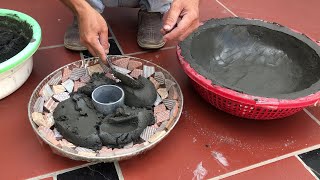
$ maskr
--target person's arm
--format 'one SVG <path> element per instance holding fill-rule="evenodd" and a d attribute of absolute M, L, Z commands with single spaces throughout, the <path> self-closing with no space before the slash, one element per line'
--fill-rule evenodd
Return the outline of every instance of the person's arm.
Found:
<path fill-rule="evenodd" d="M 80 37 L 81 42 L 85 45 L 93 56 L 98 56 L 104 61 L 109 50 L 108 35 L 108 29 L 107 24 L 103 17 L 93 8 L 84 0 L 59 0 L 64 4 L 77 16 L 79 25 Z"/>
<path fill-rule="evenodd" d="M 198 28 L 200 24 L 199 19 L 199 0 L 173 0 L 171 7 L 164 17 L 164 25 L 161 31 L 164 35 L 164 39 L 165 41 L 178 39 L 177 40 L 181 41 L 187 37 L 190 34 L 197 28 Z M 181 21 L 178 22 L 179 17 L 182 17 Z"/>

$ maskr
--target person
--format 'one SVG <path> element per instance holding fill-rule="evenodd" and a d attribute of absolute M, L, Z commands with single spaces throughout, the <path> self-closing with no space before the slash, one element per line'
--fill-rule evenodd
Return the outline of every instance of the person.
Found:
<path fill-rule="evenodd" d="M 105 7 L 135 7 L 140 6 L 140 9 L 138 13 L 138 25 L 137 42 L 140 47 L 148 49 L 157 49 L 163 47 L 168 40 L 176 40 L 181 41 L 194 31 L 200 24 L 199 17 L 199 0 L 59 0 L 64 4 L 73 12 L 74 16 L 73 22 L 67 29 L 64 36 L 64 44 L 67 49 L 79 51 L 88 50 L 93 56 L 97 56 L 104 60 L 109 51 L 108 34 L 108 28 L 107 23 L 101 15 Z"/>

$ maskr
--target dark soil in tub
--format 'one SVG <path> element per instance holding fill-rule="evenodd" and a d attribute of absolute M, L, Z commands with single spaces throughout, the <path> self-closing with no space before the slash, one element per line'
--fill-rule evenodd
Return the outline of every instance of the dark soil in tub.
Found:
<path fill-rule="evenodd" d="M 250 20 L 232 19 L 227 20 L 215 21 L 211 26 L 207 24 L 205 28 L 201 29 L 190 37 L 185 42 L 181 43 L 182 54 L 196 71 L 212 81 L 214 84 L 218 84 L 231 89 L 253 95 L 267 97 L 271 97 L 283 99 L 292 99 L 311 94 L 317 92 L 320 88 L 320 68 L 319 47 L 311 46 L 312 42 L 304 36 L 293 32 L 286 28 L 275 24 L 270 24 L 260 21 L 255 21 L 252 25 Z"/>
<path fill-rule="evenodd" d="M 19 21 L 12 17 L 8 16 L 0 16 L 0 63 L 1 63 L 9 59 L 17 54 L 25 48 L 29 43 L 32 37 L 33 32 L 31 26 L 27 22 L 23 21 Z"/>

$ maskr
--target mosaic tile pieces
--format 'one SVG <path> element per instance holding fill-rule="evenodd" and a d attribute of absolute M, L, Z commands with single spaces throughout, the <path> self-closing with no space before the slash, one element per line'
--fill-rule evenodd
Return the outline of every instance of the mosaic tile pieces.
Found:
<path fill-rule="evenodd" d="M 44 102 L 45 101 L 43 97 L 38 97 L 33 107 L 33 111 L 35 112 L 39 112 L 42 113 L 43 112 L 43 108 Z"/>
<path fill-rule="evenodd" d="M 93 150 L 86 148 L 80 147 L 76 147 L 75 149 L 78 153 L 80 155 L 85 156 L 92 157 L 96 156 L 96 154 Z"/>
<path fill-rule="evenodd" d="M 70 79 L 75 81 L 80 79 L 80 77 L 84 76 L 86 73 L 86 69 L 84 68 L 74 68 L 71 73 L 69 79 Z"/>
<path fill-rule="evenodd" d="M 49 128 L 43 126 L 39 126 L 38 128 L 39 132 L 43 137 L 54 145 L 56 146 L 60 145 L 59 141 L 58 141 L 55 139 L 53 131 Z"/>
<path fill-rule="evenodd" d="M 158 123 L 162 123 L 160 122 L 166 121 L 170 119 L 170 110 L 167 110 L 156 114 L 155 116 L 156 118 L 156 122 Z"/>
<path fill-rule="evenodd" d="M 155 132 L 155 134 L 151 136 L 148 140 L 151 144 L 152 143 L 156 141 L 166 134 L 166 131 L 159 131 Z"/>
<path fill-rule="evenodd" d="M 143 140 L 147 141 L 156 131 L 156 128 L 155 128 L 151 126 L 147 126 L 144 130 L 140 136 Z"/>
<path fill-rule="evenodd" d="M 87 84 L 82 82 L 76 81 L 74 83 L 74 90 L 72 91 L 77 92 L 79 88 L 84 86 Z"/>
<path fill-rule="evenodd" d="M 67 90 L 63 87 L 65 86 L 59 85 L 54 85 L 53 84 L 52 89 L 54 93 L 55 94 L 59 94 L 66 91 Z"/>
<path fill-rule="evenodd" d="M 127 69 L 129 63 L 129 59 L 131 58 L 121 58 L 119 59 L 118 59 L 112 62 L 114 65 L 119 67 Z"/>
<path fill-rule="evenodd" d="M 62 72 L 60 71 L 52 77 L 48 82 L 49 85 L 58 85 L 62 79 Z"/>
<path fill-rule="evenodd" d="M 85 75 L 80 78 L 80 82 L 86 83 L 90 81 L 90 79 L 91 79 L 89 75 L 85 74 L 87 75 Z"/>
<path fill-rule="evenodd" d="M 178 93 L 177 88 L 174 86 L 173 86 L 169 89 L 168 98 L 172 99 L 177 100 L 179 96 Z"/>
<path fill-rule="evenodd" d="M 66 67 L 66 68 L 63 69 L 63 73 L 62 80 L 60 81 L 64 82 L 69 79 L 71 72 L 71 70 L 70 69 Z"/>
<path fill-rule="evenodd" d="M 160 83 L 157 81 L 152 77 L 149 78 L 149 79 L 154 85 L 157 90 L 160 86 Z"/>
<path fill-rule="evenodd" d="M 157 97 L 155 103 L 154 101 L 154 106 L 155 106 L 159 105 L 162 101 L 162 99 L 158 93 L 157 92 Z"/>
<path fill-rule="evenodd" d="M 32 119 L 35 124 L 39 126 L 47 126 L 45 121 L 44 118 L 43 114 L 38 112 L 33 112 L 31 116 L 32 116 Z"/>
<path fill-rule="evenodd" d="M 167 91 L 169 91 L 171 87 L 175 85 L 176 83 L 169 79 L 165 79 L 165 84 Z"/>
<path fill-rule="evenodd" d="M 161 98 L 164 99 L 168 97 L 168 93 L 166 88 L 159 88 L 157 91 Z"/>
<path fill-rule="evenodd" d="M 163 73 L 161 72 L 155 72 L 154 78 L 161 84 L 164 84 L 165 82 L 165 77 Z"/>
<path fill-rule="evenodd" d="M 76 146 L 65 139 L 63 139 L 60 141 L 60 145 L 63 146 L 71 148 L 75 148 Z"/>
<path fill-rule="evenodd" d="M 52 114 L 50 113 L 45 113 L 44 117 L 45 123 L 45 125 L 43 126 L 50 128 L 54 125 L 55 122 Z"/>
<path fill-rule="evenodd" d="M 40 93 L 40 94 L 45 100 L 46 101 L 50 99 L 54 94 L 54 93 L 51 88 L 47 83 L 42 89 Z"/>
<path fill-rule="evenodd" d="M 138 61 L 132 60 L 130 60 L 128 64 L 128 70 L 132 70 L 131 71 L 138 68 L 142 66 L 142 63 Z"/>
<path fill-rule="evenodd" d="M 69 93 L 71 93 L 73 91 L 74 83 L 71 79 L 69 79 L 64 82 L 62 84 Z"/>
<path fill-rule="evenodd" d="M 172 110 L 175 105 L 177 101 L 170 99 L 163 99 L 163 102 L 166 107 L 171 110 L 171 108 Z"/>
<path fill-rule="evenodd" d="M 95 64 L 97 65 L 89 66 L 87 68 L 88 72 L 91 77 L 93 75 L 91 74 L 98 73 L 103 73 L 104 71 L 104 70 L 101 66 L 100 64 Z"/>
<path fill-rule="evenodd" d="M 131 142 L 127 144 L 123 147 L 126 149 L 133 147 L 133 142 Z"/>
<path fill-rule="evenodd" d="M 52 98 L 57 101 L 61 102 L 69 98 L 70 98 L 70 97 L 69 93 L 65 92 L 62 93 L 54 95 L 53 96 Z"/>
<path fill-rule="evenodd" d="M 157 127 L 157 132 L 160 131 L 166 130 L 166 126 L 168 123 L 168 121 L 163 121 L 159 127 L 158 129 Z"/>
<path fill-rule="evenodd" d="M 49 100 L 44 103 L 44 108 L 49 112 L 53 112 L 56 107 L 57 107 L 58 103 L 59 102 L 54 101 L 51 97 Z"/>
<path fill-rule="evenodd" d="M 65 151 L 70 152 L 68 153 L 78 154 L 78 153 L 75 149 L 65 146 L 61 146 L 61 148 Z"/>
<path fill-rule="evenodd" d="M 106 77 L 115 81 L 117 80 L 114 76 L 114 75 L 110 73 L 106 73 L 105 75 Z"/>
<path fill-rule="evenodd" d="M 104 145 L 100 151 L 99 149 L 97 156 L 99 157 L 108 156 L 112 156 L 114 154 L 112 149 L 105 146 Z"/>
<path fill-rule="evenodd" d="M 55 140 L 59 140 L 58 141 L 63 139 L 63 136 L 58 132 L 56 128 L 53 129 L 54 135 L 54 137 L 57 139 Z M 60 144 L 61 146 L 61 143 Z"/>
<path fill-rule="evenodd" d="M 122 74 L 127 74 L 131 72 L 130 70 L 120 67 L 116 66 L 113 66 L 115 71 L 116 71 Z"/>
<path fill-rule="evenodd" d="M 154 115 L 156 115 L 156 114 L 161 112 L 166 111 L 166 106 L 163 104 L 161 104 L 154 107 Z"/>
<path fill-rule="evenodd" d="M 134 69 L 130 74 L 131 77 L 138 79 L 138 77 L 142 75 L 143 73 L 144 72 L 140 69 Z"/>
<path fill-rule="evenodd" d="M 144 65 L 143 68 L 143 77 L 148 78 L 153 74 L 155 73 L 155 67 L 154 66 L 150 66 Z"/>

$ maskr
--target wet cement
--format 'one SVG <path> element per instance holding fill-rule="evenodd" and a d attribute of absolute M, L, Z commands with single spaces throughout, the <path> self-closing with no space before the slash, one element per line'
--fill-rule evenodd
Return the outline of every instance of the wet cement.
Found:
<path fill-rule="evenodd" d="M 31 26 L 27 23 L 23 21 L 19 21 L 9 16 L 0 16 L 0 63 L 1 63 L 9 59 L 17 54 L 26 47 L 29 43 L 32 37 L 33 32 Z"/>
<path fill-rule="evenodd" d="M 55 126 L 65 139 L 73 143 L 78 146 L 84 147 L 96 150 L 101 149 L 102 145 L 114 148 L 120 148 L 133 141 L 139 140 L 140 135 L 147 126 L 155 123 L 155 121 L 152 110 L 148 109 L 151 102 L 150 100 L 146 101 L 146 95 L 142 99 L 134 95 L 142 92 L 146 94 L 152 94 L 156 93 L 156 90 L 150 87 L 147 79 L 142 77 L 137 80 L 144 84 L 143 88 L 139 89 L 130 89 L 130 87 L 126 87 L 132 94 L 127 97 L 127 101 L 125 101 L 126 106 L 119 108 L 112 114 L 106 116 L 96 110 L 95 109 L 92 103 L 91 94 L 96 87 L 107 84 L 114 84 L 115 82 L 109 79 L 102 74 L 94 73 L 89 83 L 85 86 L 79 89 L 77 93 L 72 93 L 70 98 L 58 104 L 58 105 L 53 114 L 55 122 Z M 131 107 L 127 102 L 133 103 L 134 107 Z M 126 91 L 124 96 L 127 96 Z M 155 91 L 153 92 L 147 92 L 149 91 Z M 136 100 L 137 104 L 134 103 Z"/>
<path fill-rule="evenodd" d="M 294 32 L 285 27 L 275 24 L 267 23 L 257 20 L 246 20 L 238 18 L 225 18 L 227 19 L 213 20 L 209 21 L 192 34 L 184 41 L 179 44 L 182 50 L 182 55 L 191 65 L 197 72 L 209 79 L 215 84 L 218 84 L 231 89 L 253 95 L 266 97 L 270 97 L 284 99 L 293 99 L 311 94 L 319 91 L 320 87 L 319 78 L 320 80 L 320 51 L 318 46 L 305 36 Z"/>

